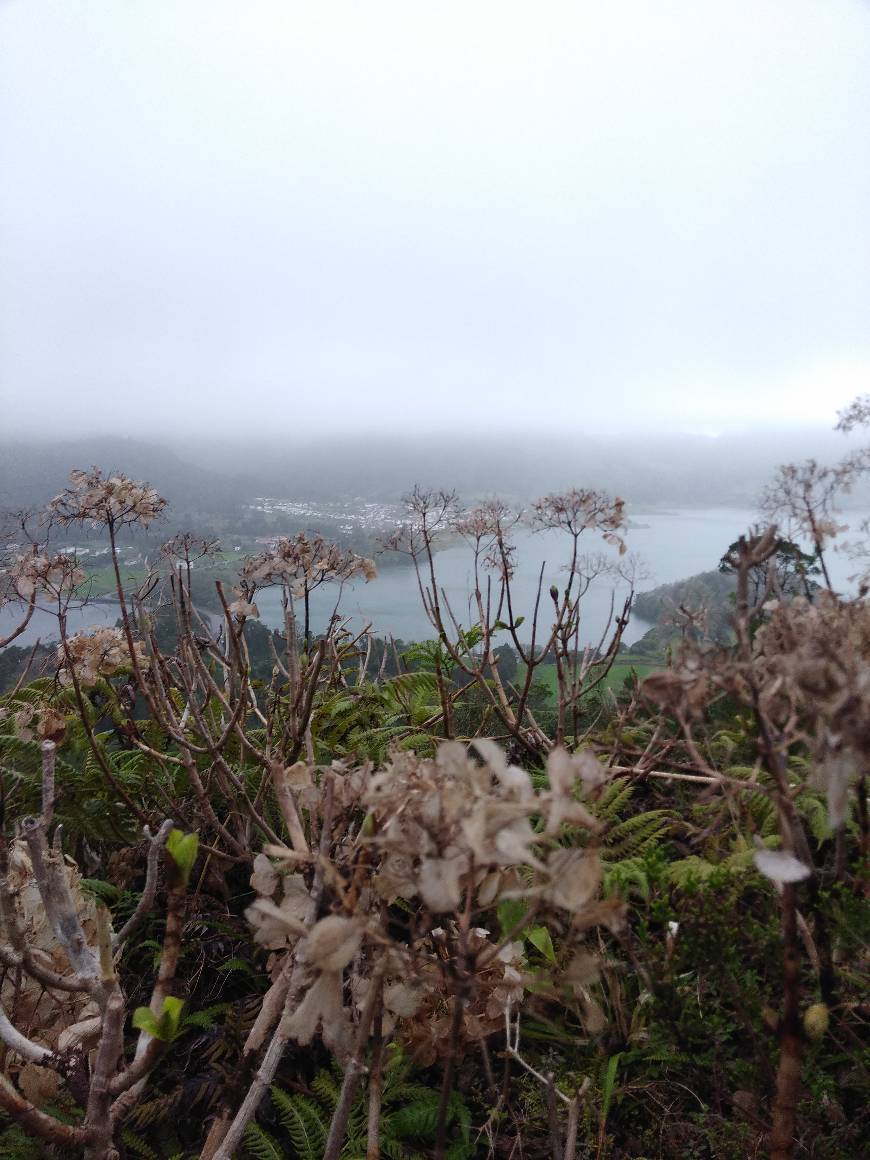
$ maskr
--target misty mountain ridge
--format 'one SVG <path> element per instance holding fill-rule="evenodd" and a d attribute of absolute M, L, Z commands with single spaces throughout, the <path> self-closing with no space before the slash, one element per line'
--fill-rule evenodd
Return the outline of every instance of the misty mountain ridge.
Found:
<path fill-rule="evenodd" d="M 309 435 L 240 440 L 172 437 L 140 439 L 105 435 L 62 439 L 5 439 L 0 445 L 0 506 L 7 511 L 41 506 L 66 485 L 71 468 L 96 466 L 150 481 L 168 500 L 175 516 L 188 512 L 228 512 L 262 496 L 328 501 L 359 497 L 393 504 L 415 484 L 456 490 L 465 501 L 496 494 L 522 504 L 541 494 L 574 486 L 599 488 L 621 496 L 633 507 L 754 507 L 763 488 L 779 464 L 813 457 L 833 464 L 853 445 L 841 436 L 826 430 L 775 435 L 763 432 L 721 436 L 624 437 L 544 435 L 364 436 Z M 850 505 L 867 504 L 866 486 L 849 497 Z"/>

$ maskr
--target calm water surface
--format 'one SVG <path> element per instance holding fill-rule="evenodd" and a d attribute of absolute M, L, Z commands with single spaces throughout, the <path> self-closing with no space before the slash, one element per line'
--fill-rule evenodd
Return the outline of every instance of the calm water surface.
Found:
<path fill-rule="evenodd" d="M 714 568 L 731 543 L 758 519 L 753 510 L 722 509 L 688 510 L 634 516 L 626 540 L 630 554 L 638 556 L 647 576 L 637 586 L 642 591 Z M 433 636 L 432 627 L 424 614 L 413 569 L 387 568 L 372 583 L 347 585 L 342 595 L 341 611 L 360 626 L 369 621 L 378 635 L 390 634 L 406 641 Z M 570 542 L 564 533 L 517 531 L 517 567 L 513 585 L 514 615 L 526 615 L 526 628 L 531 622 L 540 570 L 544 564 L 542 612 L 546 616 L 550 584 L 564 587 Z M 445 590 L 456 620 L 465 627 L 477 620 L 467 601 L 473 586 L 473 553 L 461 544 L 436 553 L 436 577 Z M 595 581 L 583 601 L 582 640 L 596 642 L 607 627 L 612 596 L 625 598 L 629 588 L 607 576 Z M 257 601 L 264 624 L 279 628 L 283 620 L 277 592 L 270 591 L 259 594 Z M 312 598 L 312 613 L 316 629 L 324 625 L 335 603 L 337 589 L 316 591 Z M 843 555 L 830 553 L 829 566 L 834 584 L 846 589 L 855 565 Z M 627 644 L 641 638 L 650 625 L 634 617 L 625 634 Z M 609 559 L 619 559 L 599 538 L 590 536 L 583 550 L 592 555 L 606 550 Z"/>
<path fill-rule="evenodd" d="M 638 556 L 646 571 L 637 588 L 642 591 L 715 568 L 727 547 L 758 518 L 752 510 L 716 508 L 633 515 L 626 539 L 630 554 Z M 423 611 L 413 568 L 385 567 L 375 581 L 345 585 L 340 610 L 359 628 L 370 622 L 376 634 L 393 636 L 406 641 L 431 637 L 433 630 Z M 544 566 L 542 624 L 548 611 L 550 585 L 565 586 L 569 541 L 565 534 L 518 529 L 515 536 L 517 547 L 517 568 L 513 586 L 515 616 L 523 615 L 530 626 L 540 568 Z M 476 621 L 467 601 L 473 585 L 473 555 L 465 545 L 456 545 L 436 553 L 437 579 L 446 592 L 455 617 L 465 627 Z M 606 629 L 613 595 L 617 602 L 627 594 L 627 586 L 605 576 L 595 581 L 583 601 L 582 640 L 596 642 Z M 68 613 L 70 631 L 116 623 L 117 607 L 109 601 Z M 312 595 L 312 619 L 315 632 L 325 627 L 338 595 L 338 586 L 326 585 Z M 279 629 L 283 622 L 279 595 L 275 589 L 258 593 L 257 601 L 263 624 Z M 38 636 L 45 640 L 57 638 L 56 622 L 48 613 L 37 613 L 25 634 L 15 644 L 32 644 Z M 846 591 L 855 566 L 846 556 L 832 551 L 827 559 L 834 584 Z M 615 561 L 618 557 L 601 539 L 588 534 L 583 550 L 591 554 L 604 552 Z M 644 634 L 649 626 L 635 617 L 624 636 L 630 644 Z M 13 609 L 0 609 L 0 634 L 13 624 Z M 852 516 L 854 526 L 863 517 Z"/>

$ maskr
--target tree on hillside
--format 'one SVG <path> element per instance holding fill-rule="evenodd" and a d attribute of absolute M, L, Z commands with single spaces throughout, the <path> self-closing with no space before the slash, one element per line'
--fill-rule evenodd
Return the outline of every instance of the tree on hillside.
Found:
<path fill-rule="evenodd" d="M 823 575 L 817 552 L 805 553 L 798 544 L 785 538 L 779 538 L 769 560 L 750 569 L 750 598 L 754 607 L 764 602 L 768 595 L 779 594 L 786 597 L 805 595 L 809 599 L 818 588 L 816 577 Z M 726 575 L 736 575 L 735 561 L 740 542 L 734 541 L 719 561 L 719 571 Z"/>

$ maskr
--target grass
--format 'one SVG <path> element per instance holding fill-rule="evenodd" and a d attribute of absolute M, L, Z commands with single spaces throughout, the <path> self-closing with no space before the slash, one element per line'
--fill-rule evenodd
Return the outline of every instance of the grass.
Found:
<path fill-rule="evenodd" d="M 650 673 L 662 667 L 662 662 L 656 658 L 645 656 L 626 658 L 621 657 L 615 663 L 600 686 L 616 690 L 622 689 L 625 680 L 634 673 L 641 680 Z M 558 694 L 557 670 L 554 664 L 541 665 L 536 671 L 535 679 L 549 689 L 554 700 Z M 522 681 L 522 672 L 517 676 L 517 681 Z"/>
<path fill-rule="evenodd" d="M 84 568 L 86 579 L 79 589 L 80 595 L 95 598 L 106 596 L 116 596 L 116 585 L 114 572 L 110 563 L 96 568 Z M 122 565 L 121 570 L 122 580 L 133 588 L 145 579 L 146 573 L 145 568 L 132 566 L 126 567 Z"/>
<path fill-rule="evenodd" d="M 94 567 L 83 561 L 82 565 L 86 575 L 86 580 L 80 587 L 80 595 L 92 598 L 98 598 L 108 596 L 114 597 L 116 593 L 116 585 L 114 571 L 110 562 Z M 243 553 L 221 551 L 210 557 L 207 563 L 199 562 L 195 569 L 198 574 L 213 574 L 217 577 L 232 580 L 243 558 Z M 142 565 L 127 565 L 121 564 L 121 574 L 126 586 L 133 589 L 143 582 L 148 574 L 148 570 Z"/>

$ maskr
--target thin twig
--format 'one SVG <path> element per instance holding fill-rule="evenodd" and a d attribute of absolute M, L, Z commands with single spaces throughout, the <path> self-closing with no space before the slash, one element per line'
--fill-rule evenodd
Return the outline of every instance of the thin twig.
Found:
<path fill-rule="evenodd" d="M 380 1160 L 380 1131 L 383 1089 L 383 1005 L 382 986 L 379 986 L 372 1028 L 372 1051 L 369 1071 L 368 1100 L 367 1146 L 366 1160 Z"/>
<path fill-rule="evenodd" d="M 322 1160 L 338 1160 L 345 1141 L 347 1126 L 359 1082 L 364 1070 L 363 1056 L 376 1009 L 381 997 L 383 976 L 387 967 L 387 960 L 383 958 L 376 968 L 370 980 L 369 989 L 357 1029 L 351 1058 L 346 1068 L 338 1103 L 333 1116 L 323 1154 Z"/>
<path fill-rule="evenodd" d="M 152 835 L 146 826 L 145 833 L 150 842 L 147 858 L 146 880 L 142 895 L 133 913 L 118 933 L 114 935 L 112 941 L 115 948 L 122 947 L 133 932 L 138 929 L 152 909 L 156 894 L 159 871 L 160 854 L 165 845 L 173 826 L 173 820 L 167 819 L 162 824 L 156 835 Z"/>

